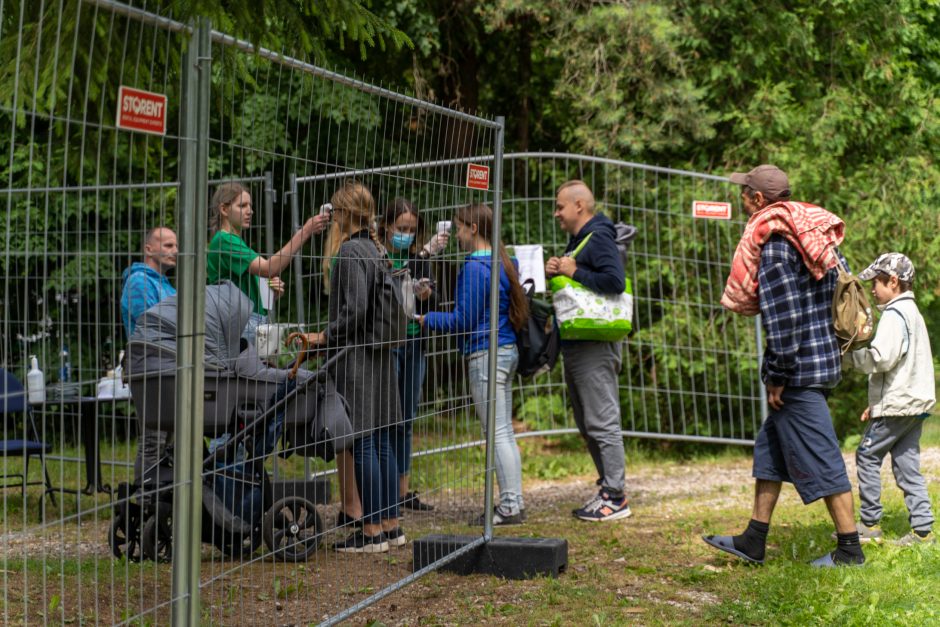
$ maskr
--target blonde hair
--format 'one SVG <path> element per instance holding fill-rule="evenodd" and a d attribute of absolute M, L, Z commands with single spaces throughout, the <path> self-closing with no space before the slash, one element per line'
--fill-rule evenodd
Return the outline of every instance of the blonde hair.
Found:
<path fill-rule="evenodd" d="M 375 226 L 375 201 L 369 190 L 361 183 L 355 180 L 349 180 L 334 193 L 330 201 L 334 210 L 330 231 L 325 241 L 322 265 L 325 290 L 328 294 L 333 261 L 343 243 L 349 240 L 351 235 L 366 228 L 381 257 L 386 257 L 386 251 L 377 234 Z"/>

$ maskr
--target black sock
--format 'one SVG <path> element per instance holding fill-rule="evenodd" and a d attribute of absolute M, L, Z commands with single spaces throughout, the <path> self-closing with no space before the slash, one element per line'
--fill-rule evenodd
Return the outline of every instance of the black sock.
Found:
<path fill-rule="evenodd" d="M 751 518 L 747 529 L 740 535 L 731 537 L 735 548 L 755 560 L 763 560 L 765 555 L 766 540 L 769 529 L 769 523 L 764 523 Z"/>
<path fill-rule="evenodd" d="M 859 535 L 857 531 L 849 533 L 845 534 L 837 533 L 837 548 L 832 554 L 833 561 L 838 564 L 863 564 L 866 560 L 860 544 Z"/>

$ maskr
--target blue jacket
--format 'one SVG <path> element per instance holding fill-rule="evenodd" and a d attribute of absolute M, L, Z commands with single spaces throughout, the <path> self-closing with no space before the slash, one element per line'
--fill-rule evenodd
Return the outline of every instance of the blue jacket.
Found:
<path fill-rule="evenodd" d="M 572 279 L 599 294 L 617 295 L 625 290 L 625 275 L 620 253 L 615 241 L 616 230 L 612 221 L 602 214 L 597 214 L 581 228 L 577 234 L 571 237 L 565 250 L 566 254 L 572 252 L 589 233 L 593 233 L 591 239 L 579 253 L 576 258 L 577 269 Z"/>
<path fill-rule="evenodd" d="M 121 314 L 124 327 L 128 338 L 133 333 L 137 319 L 141 313 L 168 297 L 176 294 L 176 290 L 171 284 L 166 276 L 159 273 L 142 262 L 135 262 L 123 272 L 123 286 L 121 300 Z"/>
<path fill-rule="evenodd" d="M 841 380 L 842 360 L 832 321 L 832 304 L 838 272 L 834 267 L 818 282 L 810 273 L 799 252 L 781 235 L 773 235 L 762 248 L 758 274 L 761 321 L 766 333 L 766 348 L 763 359 L 761 374 L 765 384 L 792 387 L 833 387 Z"/>
<path fill-rule="evenodd" d="M 460 334 L 463 338 L 462 353 L 467 354 L 489 349 L 489 342 L 491 255 L 487 253 L 483 255 L 477 253 L 466 256 L 464 265 L 457 277 L 454 311 L 448 313 L 438 312 L 429 312 L 425 318 L 425 325 L 427 329 L 434 331 Z M 500 281 L 498 347 L 513 344 L 517 341 L 516 334 L 509 319 L 510 283 L 504 268 L 500 267 Z"/>

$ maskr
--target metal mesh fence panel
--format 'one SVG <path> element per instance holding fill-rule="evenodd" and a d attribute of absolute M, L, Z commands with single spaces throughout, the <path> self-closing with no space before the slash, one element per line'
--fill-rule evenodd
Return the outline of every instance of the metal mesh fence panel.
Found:
<path fill-rule="evenodd" d="M 568 180 L 581 179 L 594 191 L 598 209 L 612 219 L 635 226 L 639 233 L 630 246 L 625 271 L 634 291 L 634 331 L 623 343 L 623 363 L 620 379 L 621 418 L 625 435 L 721 443 L 750 443 L 760 426 L 762 411 L 757 334 L 759 323 L 726 313 L 718 303 L 742 224 L 740 219 L 706 219 L 693 217 L 693 201 L 725 202 L 738 207 L 738 190 L 721 177 L 628 163 L 611 159 L 544 153 L 506 155 L 504 240 L 508 243 L 543 245 L 545 258 L 563 253 L 568 237 L 553 220 L 557 186 Z M 517 383 L 518 415 L 531 435 L 576 431 L 560 366 L 551 372 Z"/>
<path fill-rule="evenodd" d="M 503 123 L 448 110 L 211 31 L 111 1 L 0 4 L 0 42 L 7 54 L 2 83 L 12 87 L 0 104 L 7 231 L 3 262 L 5 316 L 2 331 L 5 424 L 4 475 L 20 468 L 12 442 L 23 442 L 32 487 L 3 489 L 3 623 L 64 622 L 227 624 L 337 621 L 413 580 L 409 539 L 436 532 L 480 533 L 487 469 L 481 425 L 494 391 L 483 387 L 473 403 L 464 355 L 472 330 L 453 323 L 438 335 L 422 330 L 415 319 L 396 320 L 398 310 L 450 312 L 463 259 L 454 239 L 453 209 L 475 203 L 498 205 L 498 181 L 470 190 L 464 161 L 425 169 L 397 166 L 497 151 Z M 378 537 L 378 555 L 362 552 L 365 536 Z M 476 373 L 479 384 L 494 366 L 490 361 Z M 404 202 L 413 208 L 402 214 L 387 211 Z M 43 383 L 27 393 L 18 384 Z"/>
<path fill-rule="evenodd" d="M 499 244 L 540 244 L 545 257 L 561 253 L 567 240 L 552 219 L 556 188 L 567 179 L 580 178 L 593 188 L 602 212 L 638 227 L 626 270 L 635 294 L 635 332 L 625 343 L 620 389 L 624 433 L 633 436 L 748 443 L 762 416 L 754 324 L 725 314 L 717 303 L 740 222 L 692 219 L 692 200 L 735 201 L 735 191 L 721 178 L 594 158 L 532 154 L 502 156 L 502 122 L 448 110 L 210 30 L 109 1 L 0 3 L 1 82 L 8 88 L 0 99 L 0 199 L 6 206 L 0 348 L 4 373 L 2 559 L 4 624 L 75 622 L 213 624 L 337 622 L 456 556 L 452 553 L 415 572 L 409 540 L 432 534 L 464 534 L 485 543 L 492 529 L 493 471 L 501 454 L 490 415 L 521 419 L 527 436 L 575 432 L 560 367 L 506 390 L 497 373 L 512 372 L 511 357 L 486 348 L 500 341 L 498 264 L 490 262 Z M 511 500 L 512 486 L 500 485 L 500 498 Z"/>

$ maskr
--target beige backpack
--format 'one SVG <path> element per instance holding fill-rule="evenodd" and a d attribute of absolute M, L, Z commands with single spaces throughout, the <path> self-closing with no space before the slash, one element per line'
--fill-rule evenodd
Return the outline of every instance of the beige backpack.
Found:
<path fill-rule="evenodd" d="M 867 344 L 873 338 L 875 328 L 873 315 L 867 292 L 858 277 L 849 272 L 838 253 L 834 251 L 837 261 L 838 276 L 833 299 L 833 324 L 843 356 L 847 351 L 860 348 Z"/>

